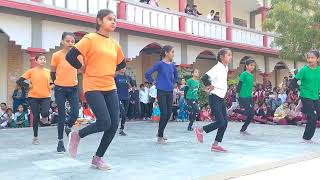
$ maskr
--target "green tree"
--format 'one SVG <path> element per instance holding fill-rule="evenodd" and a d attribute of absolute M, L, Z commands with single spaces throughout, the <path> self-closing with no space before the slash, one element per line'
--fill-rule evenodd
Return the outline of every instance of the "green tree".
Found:
<path fill-rule="evenodd" d="M 264 28 L 269 31 L 277 33 L 277 37 L 275 38 L 274 45 L 281 48 L 280 53 L 280 57 L 284 59 L 294 60 L 294 62 L 304 59 L 305 53 L 312 49 L 318 49 L 320 46 L 320 0 L 271 0 L 271 4 L 272 6 L 269 12 L 268 17 L 264 25 Z"/>

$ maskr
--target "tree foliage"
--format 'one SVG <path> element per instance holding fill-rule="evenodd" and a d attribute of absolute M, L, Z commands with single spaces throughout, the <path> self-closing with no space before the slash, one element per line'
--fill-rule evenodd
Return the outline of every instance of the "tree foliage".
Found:
<path fill-rule="evenodd" d="M 272 7 L 269 11 L 268 17 L 264 25 L 264 28 L 269 31 L 277 33 L 277 37 L 275 38 L 274 45 L 281 48 L 280 53 L 281 58 L 286 59 L 297 61 L 303 59 L 306 52 L 307 52 L 311 49 L 320 49 L 320 0 L 271 0 Z"/>

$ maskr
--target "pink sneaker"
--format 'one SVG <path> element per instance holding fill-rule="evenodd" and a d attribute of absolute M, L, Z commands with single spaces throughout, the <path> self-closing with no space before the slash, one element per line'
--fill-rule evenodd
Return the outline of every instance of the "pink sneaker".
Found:
<path fill-rule="evenodd" d="M 227 152 L 227 150 L 226 150 L 220 146 L 213 146 L 212 144 L 211 151 L 216 152 Z"/>
<path fill-rule="evenodd" d="M 91 162 L 92 167 L 100 170 L 106 170 L 104 171 L 111 170 L 111 165 L 110 165 L 103 161 L 101 157 L 95 156 L 93 156 L 92 163 Z"/>
<path fill-rule="evenodd" d="M 198 142 L 203 143 L 203 134 L 200 130 L 200 128 L 195 128 L 194 130 L 196 137 L 198 141 Z"/>
<path fill-rule="evenodd" d="M 80 140 L 80 137 L 78 132 L 74 131 L 70 133 L 69 138 L 68 147 L 67 145 L 69 153 L 72 158 L 75 158 L 77 154 L 78 145 Z"/>
<path fill-rule="evenodd" d="M 303 142 L 300 143 L 311 144 L 316 144 L 318 143 L 311 140 L 307 140 L 303 139 Z"/>

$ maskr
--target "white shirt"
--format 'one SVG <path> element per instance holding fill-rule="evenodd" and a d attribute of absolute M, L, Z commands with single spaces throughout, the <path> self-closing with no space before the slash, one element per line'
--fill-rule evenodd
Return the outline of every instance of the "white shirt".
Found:
<path fill-rule="evenodd" d="M 287 94 L 283 93 L 285 94 L 280 94 L 279 93 L 278 98 L 282 99 L 281 100 L 283 104 L 287 99 Z"/>
<path fill-rule="evenodd" d="M 151 98 L 156 98 L 157 96 L 157 90 L 155 85 L 153 85 L 149 90 L 149 94 Z"/>
<path fill-rule="evenodd" d="M 207 16 L 207 20 L 213 20 L 214 19 L 214 15 L 210 15 L 212 14 L 210 12 Z"/>
<path fill-rule="evenodd" d="M 143 104 L 147 104 L 148 103 L 148 99 L 149 93 L 148 95 L 148 90 L 140 90 L 139 93 L 140 102 L 145 103 Z"/>
<path fill-rule="evenodd" d="M 227 92 L 227 88 L 228 68 L 220 62 L 218 62 L 215 66 L 210 69 L 206 74 L 210 77 L 211 85 L 215 87 L 214 88 L 210 93 L 210 94 L 214 94 L 221 98 L 224 98 Z"/>

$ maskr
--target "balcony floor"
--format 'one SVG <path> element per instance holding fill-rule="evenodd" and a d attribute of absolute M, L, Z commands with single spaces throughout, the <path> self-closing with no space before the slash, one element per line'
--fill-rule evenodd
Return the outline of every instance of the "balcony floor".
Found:
<path fill-rule="evenodd" d="M 39 133 L 41 145 L 37 146 L 31 145 L 32 129 L 19 129 L 1 130 L 0 145 L 1 143 L 0 168 L 3 170 L 1 174 L 1 179 L 6 180 L 16 179 L 51 180 L 67 180 L 72 179 L 83 180 L 112 179 L 141 180 L 145 179 L 150 180 L 176 180 L 197 179 L 201 177 L 225 173 L 244 168 L 277 161 L 284 161 L 289 159 L 316 152 L 320 150 L 320 145 L 306 145 L 300 143 L 304 128 L 293 126 L 282 126 L 260 125 L 254 124 L 250 125 L 249 130 L 255 136 L 245 137 L 239 136 L 239 129 L 243 123 L 229 123 L 223 145 L 231 152 L 224 154 L 213 153 L 209 151 L 211 143 L 210 141 L 214 139 L 215 132 L 205 135 L 205 143 L 200 145 L 195 140 L 193 133 L 186 131 L 187 123 L 172 122 L 168 124 L 166 131 L 169 138 L 168 145 L 162 146 L 155 143 L 155 136 L 157 127 L 157 123 L 143 122 L 128 122 L 126 132 L 130 135 L 126 137 L 116 136 L 107 154 L 108 160 L 113 166 L 113 170 L 108 172 L 94 170 L 89 167 L 92 155 L 95 151 L 100 140 L 101 133 L 89 136 L 81 141 L 79 148 L 79 155 L 76 160 L 71 159 L 65 154 L 58 154 L 55 152 L 56 146 L 56 127 L 41 128 Z M 318 129 L 313 140 L 318 140 L 320 136 L 320 132 Z M 197 125 L 203 125 L 207 123 L 198 122 Z M 65 137 L 65 145 L 67 140 Z"/>

